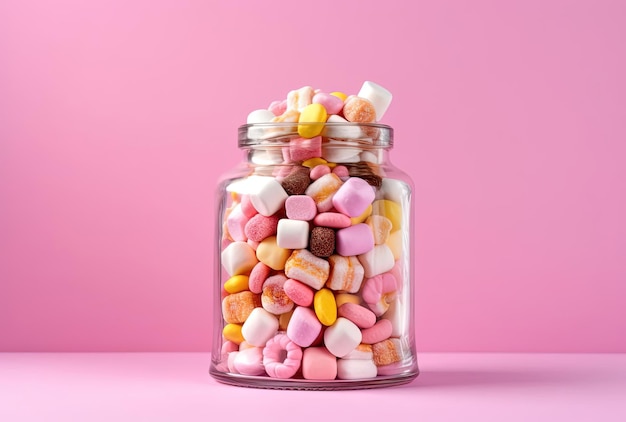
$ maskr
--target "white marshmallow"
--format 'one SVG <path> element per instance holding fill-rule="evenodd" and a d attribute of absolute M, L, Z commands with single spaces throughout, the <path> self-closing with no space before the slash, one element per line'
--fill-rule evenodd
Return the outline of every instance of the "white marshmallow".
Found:
<path fill-rule="evenodd" d="M 250 183 L 254 183 L 254 188 L 249 194 L 250 201 L 256 210 L 263 216 L 270 216 L 277 212 L 283 205 L 288 196 L 281 184 L 272 177 L 266 176 L 257 176 L 253 178 L 249 177 Z"/>
<path fill-rule="evenodd" d="M 365 274 L 365 278 L 370 278 L 388 271 L 394 267 L 395 263 L 394 257 L 392 251 L 386 244 L 375 245 L 374 248 L 367 252 L 357 256 L 364 269 Z"/>
<path fill-rule="evenodd" d="M 242 326 L 242 335 L 247 343 L 253 346 L 261 347 L 265 346 L 266 342 L 275 335 L 278 330 L 279 324 L 278 318 L 261 307 L 256 307 L 250 314 Z"/>
<path fill-rule="evenodd" d="M 396 179 L 383 178 L 382 183 L 380 190 L 383 194 L 384 199 L 387 199 L 395 202 L 399 204 L 404 204 L 408 202 L 410 198 L 410 189 L 406 183 Z"/>
<path fill-rule="evenodd" d="M 232 373 L 237 374 L 239 373 L 236 369 L 234 362 L 239 352 L 235 351 L 228 354 L 228 360 L 227 364 L 228 368 L 228 371 Z"/>
<path fill-rule="evenodd" d="M 332 141 L 332 140 L 322 146 L 322 157 L 329 162 L 340 163 L 355 163 L 361 160 L 360 154 L 362 149 L 337 144 L 338 141 Z"/>
<path fill-rule="evenodd" d="M 280 219 L 277 228 L 277 245 L 282 248 L 289 249 L 304 249 L 308 246 L 309 232 L 309 223 L 306 221 L 286 219 Z"/>
<path fill-rule="evenodd" d="M 400 337 L 404 333 L 408 333 L 408 324 L 409 318 L 408 307 L 404 306 L 399 296 L 389 304 L 389 308 L 382 318 L 389 320 L 392 324 L 392 330 L 391 337 Z"/>
<path fill-rule="evenodd" d="M 252 376 L 265 374 L 264 366 L 262 362 L 263 358 L 262 349 L 258 347 L 238 351 L 233 363 L 235 368 L 240 374 Z"/>
<path fill-rule="evenodd" d="M 338 317 L 334 324 L 327 328 L 324 333 L 324 343 L 329 352 L 338 357 L 342 357 L 353 351 L 361 342 L 362 336 L 360 329 L 354 323 L 347 319 L 342 317 Z"/>
<path fill-rule="evenodd" d="M 361 344 L 356 348 L 352 351 L 343 357 L 342 359 L 359 360 L 373 360 L 373 354 L 371 345 Z"/>
<path fill-rule="evenodd" d="M 360 127 L 357 125 L 350 124 L 347 120 L 337 115 L 332 115 L 327 118 L 327 123 L 344 123 L 347 125 L 326 125 L 322 131 L 322 135 L 328 138 L 347 139 L 359 139 L 363 137 L 363 133 Z"/>
<path fill-rule="evenodd" d="M 228 232 L 234 241 L 246 241 L 247 239 L 245 232 L 245 226 L 249 219 L 248 217 L 244 215 L 241 208 L 241 204 L 237 204 L 233 209 L 229 215 L 226 222 L 227 224 Z"/>
<path fill-rule="evenodd" d="M 247 117 L 247 123 L 249 124 L 268 123 L 276 117 L 272 112 L 266 109 L 259 109 L 251 112 Z M 248 128 L 247 133 L 247 137 L 250 139 L 256 139 L 263 138 L 267 132 L 267 128 L 262 126 L 254 126 Z"/>
<path fill-rule="evenodd" d="M 360 155 L 360 160 L 363 161 L 372 163 L 377 164 L 383 161 L 381 156 L 382 154 L 376 154 L 370 151 L 362 151 Z M 383 184 L 384 182 L 385 178 L 384 180 L 383 178 Z"/>
<path fill-rule="evenodd" d="M 392 100 L 392 95 L 390 91 L 375 83 L 369 81 L 365 81 L 362 86 L 357 96 L 369 100 L 374 105 L 376 116 L 376 121 L 381 121 L 383 116 L 387 110 Z"/>
<path fill-rule="evenodd" d="M 402 254 L 403 247 L 402 243 L 403 241 L 403 237 L 402 230 L 397 230 L 391 233 L 388 238 L 385 244 L 389 247 L 392 252 L 393 256 L 395 260 L 399 260 L 401 258 Z"/>
<path fill-rule="evenodd" d="M 248 273 L 256 264 L 258 262 L 255 251 L 246 242 L 238 241 L 230 244 L 222 251 L 221 256 L 222 265 L 229 276 L 244 274 Z"/>
<path fill-rule="evenodd" d="M 377 368 L 372 359 L 368 360 L 342 359 L 337 360 L 337 371 L 338 379 L 351 380 L 370 378 L 373 378 L 377 376 Z"/>
<path fill-rule="evenodd" d="M 281 150 L 260 150 L 256 151 L 252 151 L 251 161 L 255 164 L 260 165 L 274 165 L 279 164 L 283 162 L 283 155 Z"/>

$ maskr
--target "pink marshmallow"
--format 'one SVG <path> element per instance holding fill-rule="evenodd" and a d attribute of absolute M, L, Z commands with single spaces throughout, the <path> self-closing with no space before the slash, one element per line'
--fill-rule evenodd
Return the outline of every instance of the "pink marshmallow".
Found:
<path fill-rule="evenodd" d="M 238 204 L 232 211 L 229 215 L 226 222 L 229 234 L 234 241 L 246 241 L 247 237 L 245 234 L 245 226 L 250 219 L 243 213 L 241 204 Z"/>
<path fill-rule="evenodd" d="M 308 221 L 313 220 L 317 213 L 317 208 L 313 199 L 306 195 L 292 195 L 285 201 L 285 209 L 288 219 Z"/>
<path fill-rule="evenodd" d="M 337 210 L 351 217 L 355 217 L 360 216 L 375 199 L 375 192 L 371 185 L 364 180 L 358 177 L 351 177 L 344 182 L 332 198 L 332 204 Z"/>
<path fill-rule="evenodd" d="M 348 179 L 350 177 L 348 168 L 342 165 L 339 165 L 334 168 L 333 167 L 332 173 L 336 174 L 338 177 L 344 181 Z"/>
<path fill-rule="evenodd" d="M 286 111 L 287 107 L 287 100 L 286 99 L 282 100 L 276 100 L 269 104 L 268 110 L 272 112 L 275 116 L 280 116 Z"/>
<path fill-rule="evenodd" d="M 242 195 L 241 200 L 241 210 L 246 217 L 251 218 L 259 212 L 253 207 L 252 203 L 248 195 Z"/>
<path fill-rule="evenodd" d="M 378 302 L 383 298 L 389 296 L 390 301 L 394 298 L 389 293 L 394 293 L 397 289 L 397 282 L 394 276 L 390 271 L 386 273 L 380 274 L 370 278 L 367 278 L 363 284 L 362 292 L 361 292 L 363 300 L 364 301 L 369 304 L 374 304 Z"/>
<path fill-rule="evenodd" d="M 337 253 L 343 256 L 350 256 L 364 254 L 374 248 L 374 239 L 371 230 L 367 224 L 360 223 L 349 227 L 336 231 L 336 249 Z"/>
<path fill-rule="evenodd" d="M 337 358 L 333 355 L 324 347 L 311 347 L 304 350 L 302 362 L 302 372 L 303 378 L 310 380 L 334 380 L 337 375 Z"/>
<path fill-rule="evenodd" d="M 307 347 L 314 343 L 322 329 L 322 325 L 315 314 L 314 311 L 309 308 L 298 306 L 295 309 L 288 324 L 286 334 L 294 343 L 302 347 Z"/>
<path fill-rule="evenodd" d="M 322 139 L 320 135 L 309 139 L 307 138 L 298 138 L 290 140 L 289 148 L 290 161 L 304 161 L 311 158 L 321 157 L 321 149 Z"/>
<path fill-rule="evenodd" d="M 258 347 L 247 348 L 236 353 L 234 360 L 234 367 L 239 374 L 252 376 L 261 375 L 265 372 L 262 361 L 263 361 L 263 355 L 262 348 Z"/>

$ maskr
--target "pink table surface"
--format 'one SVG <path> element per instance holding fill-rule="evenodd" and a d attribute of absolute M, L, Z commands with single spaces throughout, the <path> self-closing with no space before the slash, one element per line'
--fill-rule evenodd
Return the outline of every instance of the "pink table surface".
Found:
<path fill-rule="evenodd" d="M 281 391 L 238 388 L 219 384 L 208 375 L 209 353 L 0 353 L 0 421 L 146 421 L 279 420 L 318 421 L 352 420 L 487 421 L 626 421 L 626 354 L 419 354 L 421 376 L 411 384 L 395 388 L 337 392 Z"/>

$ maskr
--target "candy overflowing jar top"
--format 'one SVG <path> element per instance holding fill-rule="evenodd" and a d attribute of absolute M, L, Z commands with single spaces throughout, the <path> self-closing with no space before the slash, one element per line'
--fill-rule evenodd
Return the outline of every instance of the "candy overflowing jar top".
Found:
<path fill-rule="evenodd" d="M 393 130 L 390 126 L 379 123 L 391 102 L 392 96 L 390 92 L 381 86 L 372 82 L 365 81 L 357 95 L 347 95 L 341 92 L 333 92 L 329 93 L 306 86 L 299 89 L 290 91 L 285 99 L 273 101 L 267 108 L 252 111 L 247 118 L 247 124 L 239 127 L 239 147 L 248 147 L 263 145 L 281 144 L 295 138 L 333 140 L 379 147 L 391 147 L 393 142 Z"/>

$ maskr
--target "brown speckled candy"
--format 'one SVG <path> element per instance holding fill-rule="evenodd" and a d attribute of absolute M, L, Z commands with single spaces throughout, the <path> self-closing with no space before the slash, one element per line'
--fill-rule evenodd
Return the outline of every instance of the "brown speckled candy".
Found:
<path fill-rule="evenodd" d="M 298 167 L 282 180 L 281 184 L 285 191 L 290 195 L 300 195 L 304 193 L 311 182 L 309 175 L 309 170 L 305 167 Z"/>
<path fill-rule="evenodd" d="M 320 257 L 329 257 L 333 254 L 335 247 L 335 232 L 333 229 L 326 227 L 314 227 L 311 232 L 309 246 L 310 244 L 310 250 L 313 255 Z"/>

